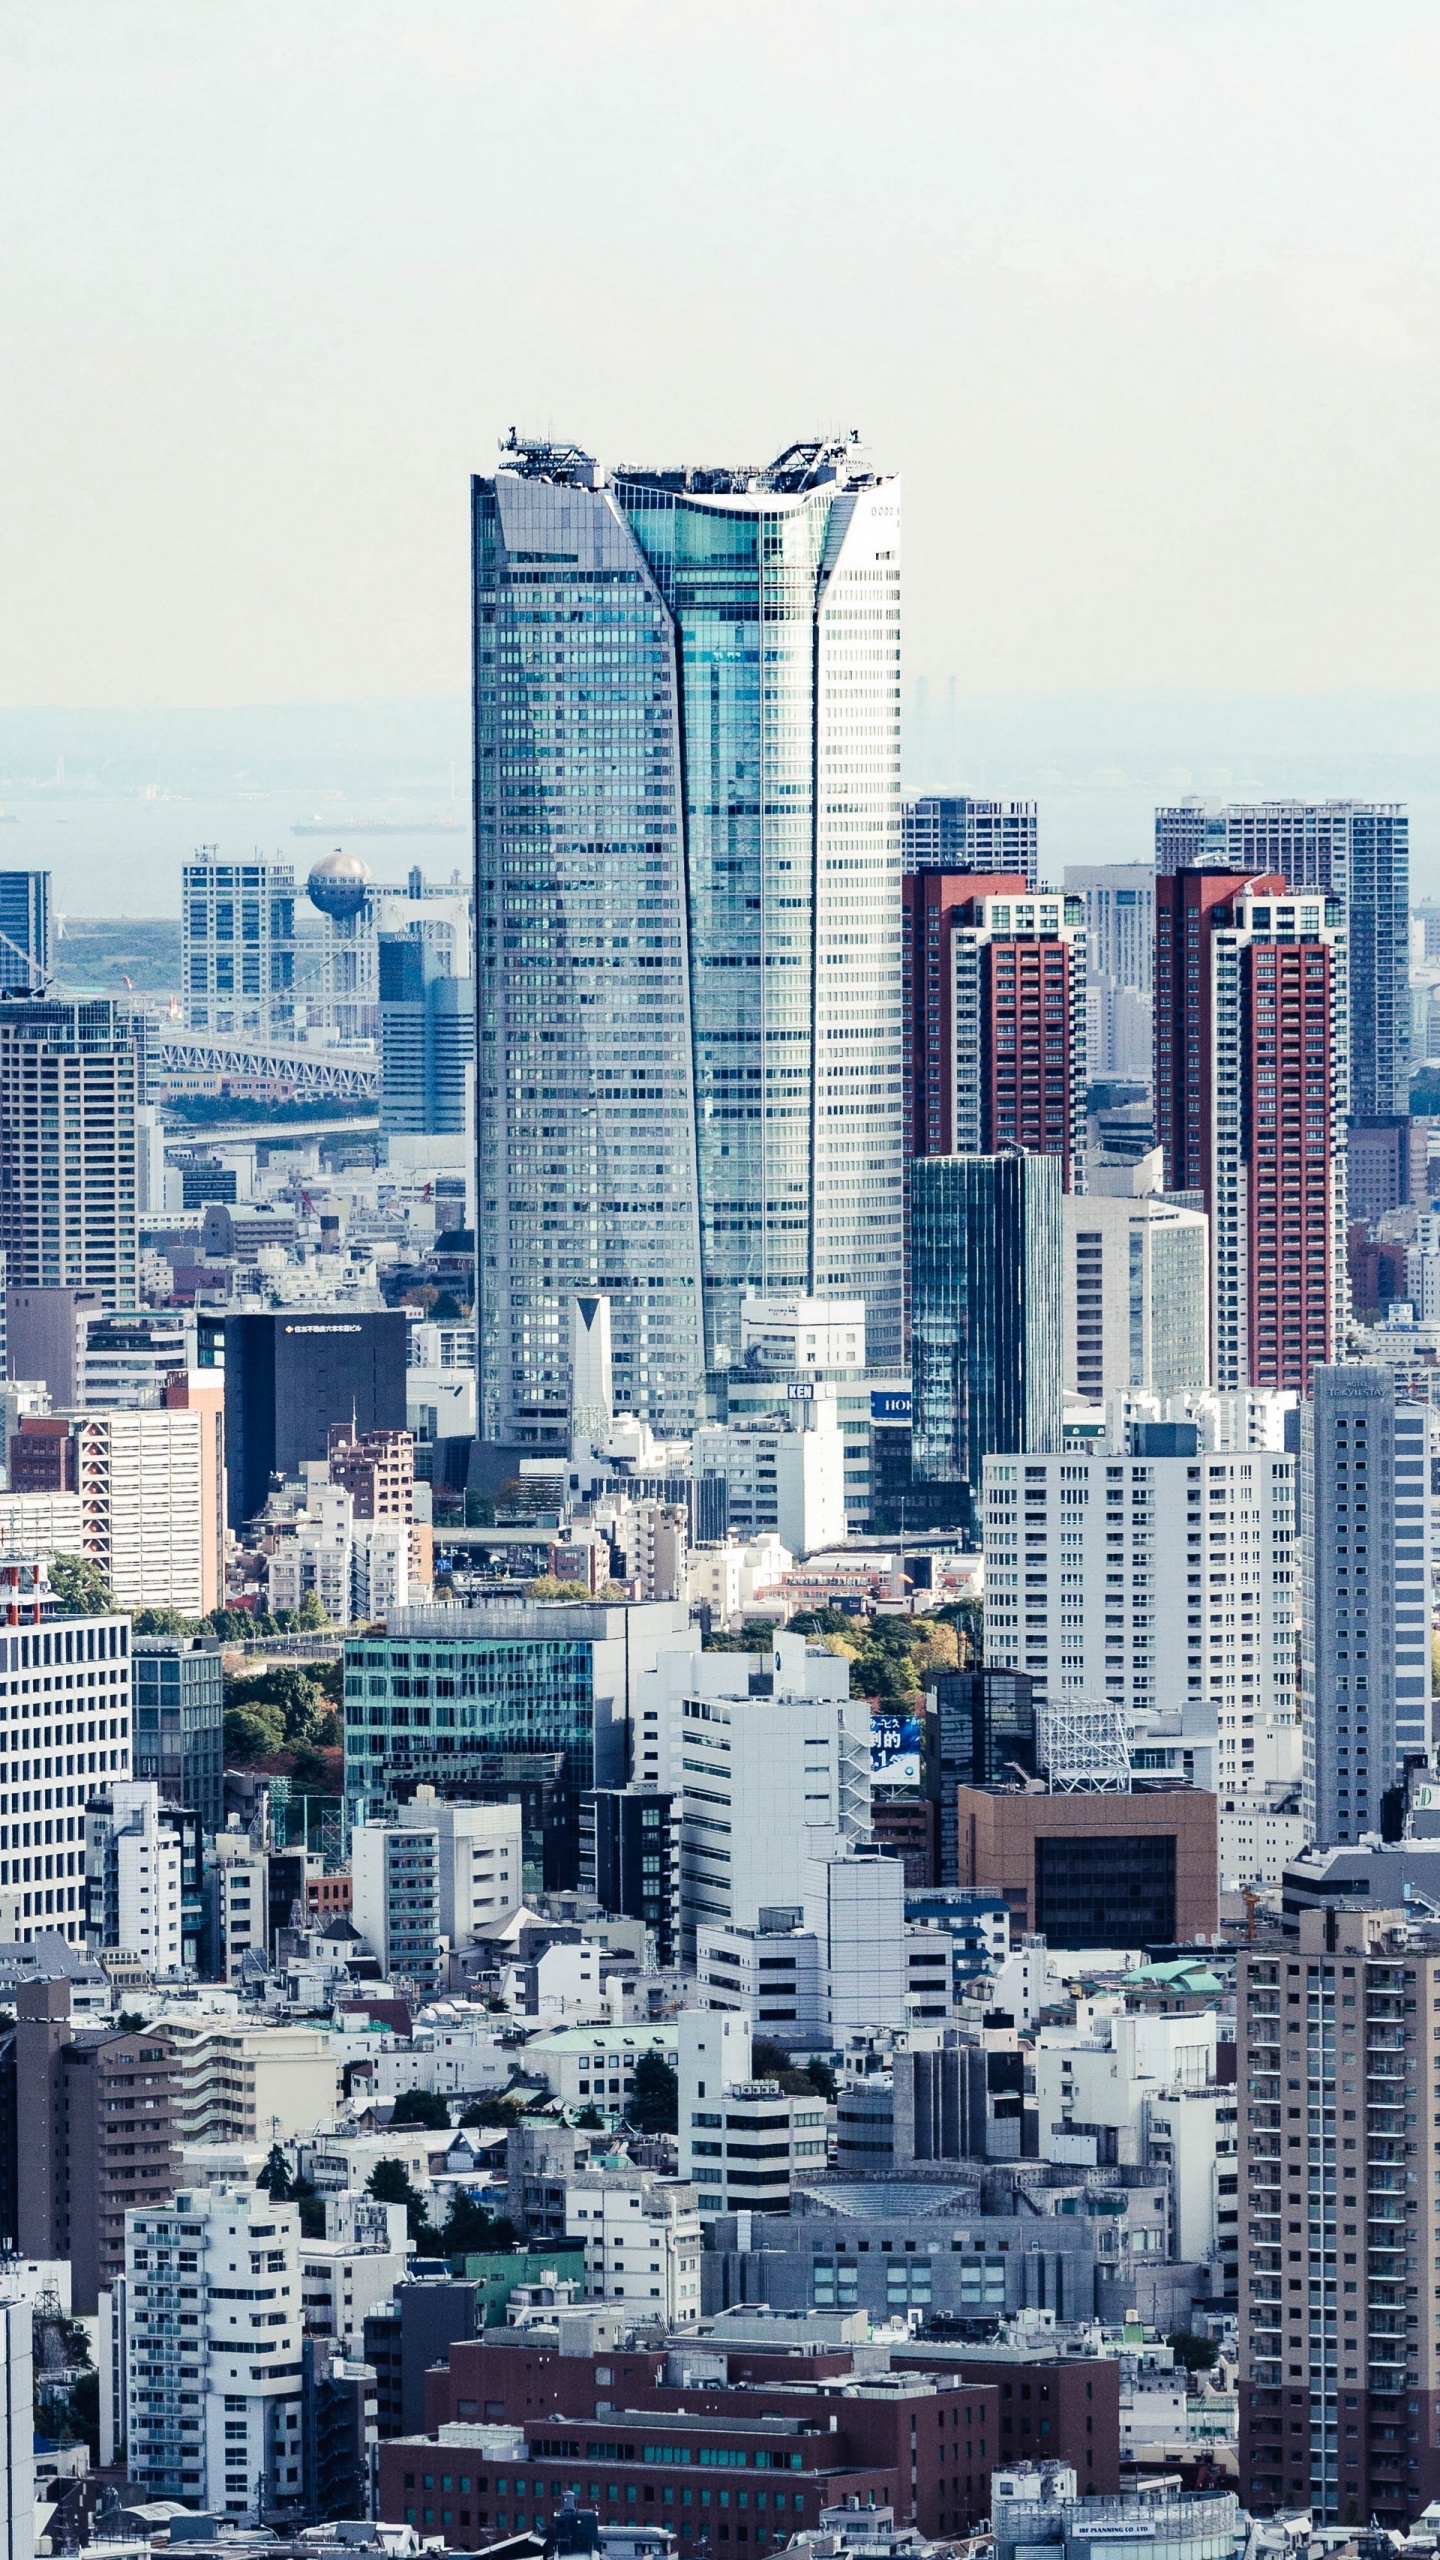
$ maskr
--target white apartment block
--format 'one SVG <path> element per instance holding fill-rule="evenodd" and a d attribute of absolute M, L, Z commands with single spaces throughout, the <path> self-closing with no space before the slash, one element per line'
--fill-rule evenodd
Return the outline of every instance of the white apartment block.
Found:
<path fill-rule="evenodd" d="M 754 2031 L 792 2048 L 829 2048 L 857 2030 L 901 2027 L 910 2015 L 911 1945 L 904 1918 L 904 1879 L 899 1860 L 864 1848 L 810 1861 L 802 1907 L 764 1907 L 756 1924 L 706 1923 L 696 1927 L 696 1981 L 707 2007 L 748 2015 Z M 949 1934 L 927 1933 L 942 1952 L 947 2000 L 952 1947 Z"/>
<path fill-rule="evenodd" d="M 1218 2263 L 1233 2287 L 1238 2267 L 1238 2116 L 1236 2088 L 1176 2083 L 1144 2099 L 1145 2155 L 1150 2166 L 1169 2168 L 1171 2180 L 1173 2248 L 1177 2261 Z"/>
<path fill-rule="evenodd" d="M 700 2313 L 701 2224 L 691 2187 L 644 2173 L 594 2172 L 567 2178 L 564 2189 L 565 2237 L 584 2242 L 587 2299 L 625 2305 L 637 2317 L 663 2321 L 670 2329 L 697 2324 Z"/>
<path fill-rule="evenodd" d="M 28 1942 L 50 1930 L 79 1945 L 86 1937 L 85 1806 L 93 1795 L 128 1779 L 131 1771 L 130 1628 L 128 1617 L 73 1617 L 0 1631 L 0 1926 L 8 1940 Z M 34 1605 L 35 1568 L 0 1558 L 0 1595 L 24 1610 Z"/>
<path fill-rule="evenodd" d="M 315 1596 L 335 1625 L 366 1624 L 412 1601 L 411 1523 L 398 1517 L 356 1521 L 351 1493 L 341 1487 L 322 1486 L 311 1492 L 306 1508 L 269 1558 L 266 1575 L 271 1610 L 298 1609 L 307 1597 Z"/>
<path fill-rule="evenodd" d="M 225 1831 L 216 1836 L 206 1878 L 210 1908 L 212 1945 L 218 1976 L 227 1982 L 236 1981 L 244 1959 L 253 1953 L 265 1956 L 268 1950 L 268 1857 L 253 1846 L 247 1833 Z"/>
<path fill-rule="evenodd" d="M 201 1411 L 181 1408 L 87 1414 L 80 1420 L 78 1461 L 84 1521 L 84 1551 L 101 1565 L 118 1605 L 126 1609 L 171 1608 L 197 1618 L 208 1608 L 205 1546 L 211 1418 Z"/>
<path fill-rule="evenodd" d="M 49 1561 L 56 1553 L 81 1554 L 84 1547 L 84 1510 L 79 1493 L 0 1492 L 0 1553 Z"/>
<path fill-rule="evenodd" d="M 701 2217 L 743 2210 L 787 2212 L 794 2178 L 821 2174 L 826 2164 L 826 2119 L 823 2101 L 785 2095 L 776 2083 L 751 2078 L 752 2025 L 745 2014 L 686 2008 L 676 2020 L 680 2176 L 694 2186 Z"/>
<path fill-rule="evenodd" d="M 1209 1383 L 1208 1224 L 1204 1214 L 1154 1193 L 1123 1197 L 1092 1192 L 1063 1198 L 1064 1385 L 1066 1393 L 1098 1404 L 1125 1390 L 1164 1396 L 1206 1389 Z"/>
<path fill-rule="evenodd" d="M 421 1785 L 395 1815 L 396 1828 L 433 1831 L 438 1843 L 439 1926 L 453 1950 L 462 1950 L 498 1933 L 519 1906 L 522 1899 L 522 1815 L 516 1804 L 459 1804 L 437 1797 L 433 1788 Z"/>
<path fill-rule="evenodd" d="M 87 1873 L 92 1941 L 134 1957 L 153 1975 L 178 1973 L 182 1962 L 182 1849 L 179 1836 L 161 1817 L 159 1785 L 149 1780 L 121 1780 L 108 1787 L 109 1812 L 92 1809 L 87 1816 Z"/>
<path fill-rule="evenodd" d="M 803 1378 L 808 1374 L 865 1369 L 866 1361 L 866 1312 L 864 1299 L 847 1300 L 787 1296 L 743 1298 L 740 1313 L 740 1365 L 792 1378 Z"/>
<path fill-rule="evenodd" d="M 182 968 L 187 1028 L 289 1041 L 295 1037 L 295 877 L 291 863 L 224 864 L 214 859 L 218 848 L 205 847 L 184 867 L 182 906 Z"/>
<path fill-rule="evenodd" d="M 792 2050 L 828 2044 L 828 1983 L 821 1941 L 814 1929 L 782 1925 L 794 1915 L 777 1911 L 769 1915 L 771 1927 L 743 1927 L 733 1923 L 703 1924 L 696 1930 L 696 1988 L 707 2009 L 745 2014 L 754 2033 L 773 2038 Z"/>
<path fill-rule="evenodd" d="M 0 2545 L 9 2560 L 34 2560 L 36 2520 L 34 2453 L 33 2356 L 33 2313 L 30 2301 L 12 2297 L 0 2298 Z"/>
<path fill-rule="evenodd" d="M 368 2314 L 390 2299 L 395 2285 L 405 2278 L 408 2261 L 408 2244 L 403 2234 L 396 2246 L 363 2247 L 343 2239 L 302 2239 L 300 2245 L 303 2320 L 307 2333 L 335 2339 L 358 2356 L 363 2345 L 363 2323 Z"/>
<path fill-rule="evenodd" d="M 698 1522 L 707 1535 L 732 1529 L 745 1538 L 773 1533 L 795 1556 L 805 1556 L 846 1538 L 845 1437 L 840 1430 L 834 1388 L 804 1381 L 808 1393 L 795 1399 L 788 1422 L 767 1419 L 699 1425 L 692 1439 Z M 710 1515 L 720 1501 L 723 1515 L 712 1523 Z M 707 1479 L 716 1490 L 707 1495 Z"/>
<path fill-rule="evenodd" d="M 795 1637 L 777 1633 L 765 1671 L 744 1655 L 691 1656 L 696 1666 L 673 1709 L 668 1756 L 673 1773 L 659 1780 L 681 1787 L 681 1937 L 692 1956 L 697 1928 L 706 1921 L 757 1925 L 766 1906 L 805 1907 L 812 1863 L 852 1845 L 868 1845 L 870 1832 L 869 1707 L 849 1696 L 849 1663 Z"/>
<path fill-rule="evenodd" d="M 180 2086 L 172 2109 L 176 2138 L 183 2151 L 199 2145 L 230 2144 L 264 2148 L 305 2135 L 334 2119 L 339 2100 L 339 2069 L 330 2035 L 322 2030 L 299 2026 L 252 2026 L 184 2011 L 165 2012 L 162 2021 L 178 2064 Z"/>
<path fill-rule="evenodd" d="M 737 1538 L 691 1547 L 686 1554 L 686 1591 L 691 1609 L 708 1605 L 714 1622 L 725 1627 L 748 1610 L 758 1611 L 768 1601 L 779 1607 L 782 1600 L 782 1577 L 795 1560 L 773 1532 L 764 1537 L 743 1545 Z"/>
<path fill-rule="evenodd" d="M 126 2440 L 130 2481 L 141 2496 L 184 2499 L 230 2521 L 260 2521 L 260 2510 L 302 2512 L 301 2397 L 302 2284 L 298 2209 L 247 2187 L 181 2191 L 164 2210 L 138 2209 L 126 2215 Z"/>
<path fill-rule="evenodd" d="M 1157 1395 L 1128 1390 L 1110 1395 L 1105 1403 L 1106 1437 L 1112 1452 L 1123 1452 L 1129 1445 L 1133 1425 L 1143 1422 L 1193 1422 L 1200 1452 L 1221 1454 L 1260 1450 L 1284 1451 L 1297 1433 L 1301 1399 L 1294 1389 L 1248 1388 Z"/>
<path fill-rule="evenodd" d="M 1288 1455 L 1178 1457 L 1059 1456 L 986 1458 L 984 1468 L 987 1660 L 1031 1672 L 1043 1698 L 1107 1699 L 1127 1711 L 1180 1708 L 1184 1734 L 1216 1742 L 1216 1784 L 1221 1798 L 1298 1777 L 1300 1744 L 1295 1660 L 1296 1460 Z"/>

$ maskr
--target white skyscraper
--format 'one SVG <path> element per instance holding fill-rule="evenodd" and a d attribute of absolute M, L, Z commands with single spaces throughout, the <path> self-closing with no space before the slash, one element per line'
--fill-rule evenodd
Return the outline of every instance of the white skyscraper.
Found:
<path fill-rule="evenodd" d="M 1089 1070 L 1093 1077 L 1138 1077 L 1148 1082 L 1152 1071 L 1155 905 L 1154 871 L 1139 865 L 1066 866 L 1064 884 L 1067 895 L 1083 898 L 1088 978 L 1087 1023 Z"/>
<path fill-rule="evenodd" d="M 570 1433 L 570 1303 L 577 1293 L 611 1297 L 615 1402 L 666 1432 L 691 1427 L 707 1360 L 738 1350 L 740 1302 L 751 1293 L 864 1297 L 872 1361 L 899 1360 L 902 1322 L 903 1097 L 901 1068 L 900 483 L 869 470 L 853 440 L 795 445 L 764 469 L 606 469 L 573 446 L 510 440 L 495 476 L 473 484 L 479 1176 L 479 1396 L 484 1436 L 561 1450 Z"/>
<path fill-rule="evenodd" d="M 1203 1390 L 1209 1386 L 1208 1221 L 1204 1215 L 1156 1193 L 1128 1197 L 1091 1194 L 1064 1197 L 1065 1392 L 1097 1403 L 1127 1388 L 1162 1396 Z"/>

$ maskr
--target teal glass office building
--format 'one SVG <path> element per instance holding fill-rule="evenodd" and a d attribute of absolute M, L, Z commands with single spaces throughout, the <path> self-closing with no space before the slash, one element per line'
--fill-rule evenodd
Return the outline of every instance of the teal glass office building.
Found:
<path fill-rule="evenodd" d="M 689 1431 L 706 1367 L 739 1353 L 739 1305 L 747 1292 L 864 1296 L 871 1363 L 894 1366 L 902 1342 L 903 1210 L 899 740 L 900 526 L 898 481 L 872 474 L 849 443 L 801 445 L 764 470 L 604 470 L 574 447 L 512 444 L 473 492 L 478 1121 L 478 1339 L 482 1433 L 542 1449 L 567 1443 L 569 1303 L 578 1289 L 611 1295 L 615 1400 L 665 1431 Z"/>
<path fill-rule="evenodd" d="M 912 1476 L 919 1482 L 960 1488 L 960 1525 L 978 1544 L 984 1455 L 990 1452 L 1057 1451 L 1062 1443 L 1062 1159 L 1014 1150 L 995 1155 L 918 1158 L 911 1167 Z"/>

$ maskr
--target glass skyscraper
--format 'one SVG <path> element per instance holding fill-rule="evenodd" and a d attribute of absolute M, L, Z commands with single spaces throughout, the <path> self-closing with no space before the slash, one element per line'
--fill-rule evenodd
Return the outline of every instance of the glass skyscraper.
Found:
<path fill-rule="evenodd" d="M 26 994 L 42 993 L 49 979 L 51 964 L 51 936 L 50 913 L 51 875 L 46 871 L 0 870 L 0 990 L 17 989 Z"/>
<path fill-rule="evenodd" d="M 901 1353 L 903 1178 L 900 952 L 900 525 L 898 481 L 874 476 L 847 443 L 798 445 L 767 469 L 604 470 L 573 447 L 512 444 L 473 492 L 478 1090 L 478 1310 L 482 1433 L 557 1448 L 567 1440 L 569 1301 L 578 1289 L 611 1295 L 616 1402 L 669 1431 L 690 1429 L 706 1366 L 739 1356 L 739 1306 L 746 1293 L 864 1296 L 872 1361 L 893 1366 Z"/>
<path fill-rule="evenodd" d="M 1062 1443 L 1062 1163 L 1060 1157 L 1014 1151 L 1000 1154 L 919 1158 L 911 1166 L 912 1473 L 917 1482 L 953 1485 L 962 1491 L 963 1528 L 978 1534 L 984 1457 L 995 1452 L 1054 1452 Z"/>

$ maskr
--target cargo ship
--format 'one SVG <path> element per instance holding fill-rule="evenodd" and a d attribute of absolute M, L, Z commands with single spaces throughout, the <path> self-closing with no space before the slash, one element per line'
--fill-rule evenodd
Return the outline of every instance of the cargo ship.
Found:
<path fill-rule="evenodd" d="M 294 822 L 291 833 L 301 837 L 371 836 L 448 835 L 461 832 L 462 820 L 453 813 L 414 820 L 357 819 L 351 820 L 318 816 L 310 821 Z"/>

